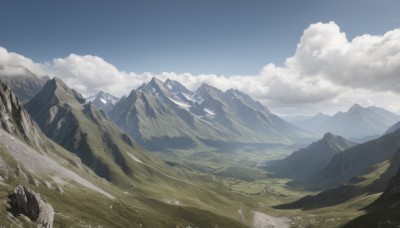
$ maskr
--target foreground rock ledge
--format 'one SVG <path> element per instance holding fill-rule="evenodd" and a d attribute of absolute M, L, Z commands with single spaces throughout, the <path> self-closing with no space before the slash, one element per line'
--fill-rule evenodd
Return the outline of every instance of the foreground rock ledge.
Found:
<path fill-rule="evenodd" d="M 31 189 L 22 185 L 18 185 L 13 192 L 9 197 L 10 210 L 14 215 L 22 214 L 28 217 L 33 221 L 37 222 L 40 225 L 37 227 L 48 228 L 53 228 L 54 211 L 52 206 L 47 202 L 41 198 L 40 194 L 35 192 Z"/>

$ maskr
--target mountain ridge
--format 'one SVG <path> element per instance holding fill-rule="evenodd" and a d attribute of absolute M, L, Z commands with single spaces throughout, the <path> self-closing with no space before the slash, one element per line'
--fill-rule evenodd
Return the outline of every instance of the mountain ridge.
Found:
<path fill-rule="evenodd" d="M 169 141 L 169 144 L 174 144 L 174 139 L 178 142 L 186 141 L 195 146 L 207 144 L 208 140 L 225 142 L 262 143 L 289 143 L 293 140 L 310 137 L 310 134 L 272 114 L 267 108 L 244 93 L 233 89 L 223 92 L 212 86 L 204 83 L 193 93 L 177 81 L 169 80 L 165 82 L 153 78 L 150 82 L 141 86 L 137 90 L 133 90 L 127 98 L 120 100 L 109 113 L 110 118 L 119 126 L 131 136 L 145 145 L 152 144 L 151 141 L 162 139 Z M 159 126 L 165 129 L 169 129 L 169 132 L 162 132 Z M 150 132 L 149 127 L 154 128 Z"/>

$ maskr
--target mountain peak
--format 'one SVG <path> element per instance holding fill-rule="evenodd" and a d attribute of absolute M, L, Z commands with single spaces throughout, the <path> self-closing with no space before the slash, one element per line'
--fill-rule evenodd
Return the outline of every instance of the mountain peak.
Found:
<path fill-rule="evenodd" d="M 148 92 L 153 90 L 151 89 L 160 89 L 164 87 L 164 83 L 155 77 L 153 77 L 150 82 L 145 85 L 145 86 L 140 90 Z"/>
<path fill-rule="evenodd" d="M 100 110 L 102 110 L 107 113 L 108 112 L 111 110 L 120 99 L 108 93 L 101 90 L 102 91 L 99 91 L 95 97 L 92 102 L 94 106 Z"/>
<path fill-rule="evenodd" d="M 338 136 L 330 132 L 328 132 L 324 134 L 323 139 L 326 140 L 332 139 L 337 137 Z"/>
<path fill-rule="evenodd" d="M 42 94 L 40 95 L 50 97 L 53 96 L 59 97 L 66 96 L 72 96 L 81 104 L 85 102 L 85 100 L 82 96 L 82 95 L 75 91 L 76 90 L 71 89 L 60 79 L 56 77 L 52 79 L 47 81 L 47 82 L 43 87 L 43 89 L 37 95 Z"/>
<path fill-rule="evenodd" d="M 220 93 L 224 93 L 217 88 L 206 83 L 202 83 L 200 87 L 199 86 L 198 91 L 218 91 Z"/>
<path fill-rule="evenodd" d="M 348 112 L 357 111 L 364 109 L 362 106 L 357 103 L 356 103 L 351 107 L 349 108 Z"/>
<path fill-rule="evenodd" d="M 157 79 L 156 77 L 152 77 L 151 82 L 150 80 L 149 84 L 157 83 L 155 84 L 163 84 L 161 80 Z"/>
<path fill-rule="evenodd" d="M 164 84 L 170 90 L 175 93 L 182 92 L 188 94 L 193 93 L 190 91 L 183 85 L 179 82 L 175 80 L 173 80 L 167 79 Z"/>

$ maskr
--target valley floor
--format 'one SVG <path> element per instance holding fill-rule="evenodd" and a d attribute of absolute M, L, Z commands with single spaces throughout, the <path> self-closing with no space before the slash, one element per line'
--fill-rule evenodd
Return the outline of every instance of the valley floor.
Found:
<path fill-rule="evenodd" d="M 204 152 L 183 152 L 167 154 L 160 154 L 165 160 L 174 161 L 168 163 L 183 177 L 190 177 L 192 172 L 198 172 L 200 169 L 204 179 L 196 181 L 199 182 L 209 180 L 217 186 L 223 187 L 224 191 L 228 191 L 235 194 L 236 200 L 241 202 L 236 219 L 240 221 L 249 227 L 336 227 L 343 226 L 352 220 L 364 214 L 363 208 L 378 198 L 380 194 L 370 195 L 352 199 L 342 204 L 338 205 L 310 210 L 303 210 L 297 209 L 285 210 L 275 209 L 274 206 L 295 201 L 305 196 L 310 195 L 317 194 L 318 192 L 300 190 L 287 185 L 290 179 L 278 178 L 272 176 L 263 169 L 263 165 L 268 161 L 285 157 L 293 149 L 281 147 L 252 153 L 240 151 L 236 151 L 230 154 L 210 151 Z"/>

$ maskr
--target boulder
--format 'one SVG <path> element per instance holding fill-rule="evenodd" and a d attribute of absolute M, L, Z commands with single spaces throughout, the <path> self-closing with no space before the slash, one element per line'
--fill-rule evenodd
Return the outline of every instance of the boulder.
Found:
<path fill-rule="evenodd" d="M 40 194 L 36 193 L 31 189 L 22 185 L 18 185 L 13 192 L 9 197 L 10 211 L 15 215 L 23 214 L 39 224 L 39 227 L 46 228 L 53 228 L 54 211 L 52 206 L 48 202 L 41 198 Z"/>

